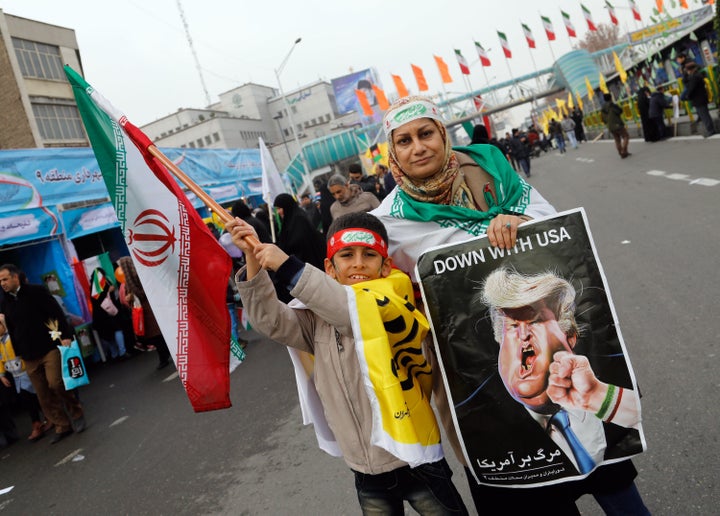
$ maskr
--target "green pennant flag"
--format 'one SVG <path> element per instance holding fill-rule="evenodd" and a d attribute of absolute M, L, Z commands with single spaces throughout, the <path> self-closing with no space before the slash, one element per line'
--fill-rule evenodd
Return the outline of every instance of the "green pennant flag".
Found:
<path fill-rule="evenodd" d="M 689 39 L 696 42 L 698 41 L 698 38 L 694 31 L 692 31 L 689 36 Z"/>
<path fill-rule="evenodd" d="M 687 55 L 689 59 L 694 60 L 695 58 L 695 56 L 692 50 L 690 49 L 688 49 Z"/>
<path fill-rule="evenodd" d="M 671 51 L 670 58 L 674 60 L 675 60 L 677 56 L 677 52 L 675 48 L 673 47 Z"/>

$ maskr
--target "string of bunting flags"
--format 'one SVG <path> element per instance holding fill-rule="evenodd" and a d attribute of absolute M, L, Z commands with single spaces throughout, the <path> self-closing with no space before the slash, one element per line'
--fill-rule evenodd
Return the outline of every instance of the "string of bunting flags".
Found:
<path fill-rule="evenodd" d="M 403 98 L 411 94 L 400 74 L 390 74 L 396 91 L 396 95 L 387 95 L 385 91 L 376 84 L 371 85 L 377 101 L 376 110 L 385 111 L 389 105 L 388 97 Z M 416 64 L 411 64 L 411 70 L 418 92 L 428 92 L 429 86 L 424 70 Z M 448 84 L 454 81 L 448 65 L 440 55 L 433 55 L 442 84 Z M 557 40 L 557 33 L 550 17 L 540 14 L 540 21 L 544 30 L 548 44 Z M 364 116 L 374 116 L 373 107 L 365 91 L 356 88 L 355 92 Z M 471 65 L 460 49 L 453 49 L 458 65 L 461 77 L 471 75 Z M 478 58 L 478 62 L 483 68 L 492 66 L 487 49 L 479 41 L 473 41 Z M 578 38 L 578 33 L 569 13 L 560 9 L 560 14 L 569 39 Z M 498 30 L 497 34 L 506 60 L 512 59 L 513 55 L 510 42 L 506 32 Z M 526 22 L 520 24 L 529 49 L 538 49 L 538 42 L 531 28 Z M 598 31 L 598 27 L 589 8 L 582 3 L 578 3 L 590 32 Z M 608 13 L 610 23 L 615 26 L 619 26 L 619 20 L 614 6 L 610 1 L 606 0 L 604 6 Z M 628 0 L 632 18 L 637 22 L 643 22 L 636 0 Z M 656 0 L 653 11 L 656 15 L 667 11 L 662 0 Z M 607 91 L 604 78 L 600 75 L 599 82 L 601 91 Z M 587 79 L 588 98 L 592 100 L 594 93 Z M 680 6 L 684 9 L 689 9 L 687 1 L 681 1 Z M 620 75 L 626 78 L 627 76 L 623 70 Z M 620 60 L 615 56 L 616 67 Z"/>

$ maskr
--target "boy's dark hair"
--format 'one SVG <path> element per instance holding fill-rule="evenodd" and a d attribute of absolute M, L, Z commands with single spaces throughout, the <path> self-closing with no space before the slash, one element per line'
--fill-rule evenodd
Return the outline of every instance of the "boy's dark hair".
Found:
<path fill-rule="evenodd" d="M 310 198 L 311 198 L 311 195 L 309 193 L 305 193 L 301 195 L 301 199 Z"/>
<path fill-rule="evenodd" d="M 348 166 L 348 173 L 357 174 L 362 174 L 362 169 L 361 165 L 357 163 L 353 163 Z"/>
<path fill-rule="evenodd" d="M 356 212 L 343 215 L 334 220 L 331 224 L 327 232 L 326 241 L 330 239 L 335 233 L 344 229 L 355 228 L 367 229 L 376 233 L 388 244 L 388 236 L 386 228 L 378 218 L 366 212 Z"/>

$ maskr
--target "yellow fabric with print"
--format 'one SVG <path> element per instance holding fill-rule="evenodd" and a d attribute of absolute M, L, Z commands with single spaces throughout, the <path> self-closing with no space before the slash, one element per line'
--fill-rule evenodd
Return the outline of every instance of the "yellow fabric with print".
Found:
<path fill-rule="evenodd" d="M 437 461 L 443 457 L 438 426 L 430 402 L 432 390 L 432 373 L 430 364 L 425 358 L 422 351 L 422 343 L 429 329 L 428 320 L 413 305 L 413 291 L 409 276 L 394 268 L 388 277 L 352 285 L 349 290 L 352 322 L 357 354 L 365 377 L 365 386 L 373 411 L 372 443 L 383 448 L 412 466 Z"/>

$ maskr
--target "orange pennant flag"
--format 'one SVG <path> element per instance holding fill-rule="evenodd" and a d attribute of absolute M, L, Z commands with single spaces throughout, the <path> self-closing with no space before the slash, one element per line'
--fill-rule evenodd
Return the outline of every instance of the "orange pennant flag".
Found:
<path fill-rule="evenodd" d="M 680 0 L 680 6 L 685 9 L 689 9 L 689 7 L 686 0 Z"/>
<path fill-rule="evenodd" d="M 398 93 L 399 98 L 401 98 L 409 96 L 409 92 L 404 84 L 401 77 L 396 75 L 391 75 L 394 83 Z"/>
<path fill-rule="evenodd" d="M 434 58 L 439 70 L 441 78 L 444 83 L 452 83 L 453 81 L 449 73 L 449 70 L 447 65 L 441 57 L 433 55 Z"/>
<path fill-rule="evenodd" d="M 384 91 L 373 83 L 372 88 L 375 94 L 378 104 L 378 108 L 383 111 L 389 109 L 389 103 Z"/>
<path fill-rule="evenodd" d="M 423 72 L 421 68 L 415 65 L 411 64 L 411 67 L 417 83 L 419 91 L 427 91 L 429 88 Z"/>
<path fill-rule="evenodd" d="M 372 116 L 374 113 L 367 96 L 364 91 L 355 88 L 355 92 L 363 111 L 364 116 Z"/>
<path fill-rule="evenodd" d="M 664 9 L 664 0 L 656 0 L 656 4 L 658 12 L 658 13 L 662 13 Z"/>

